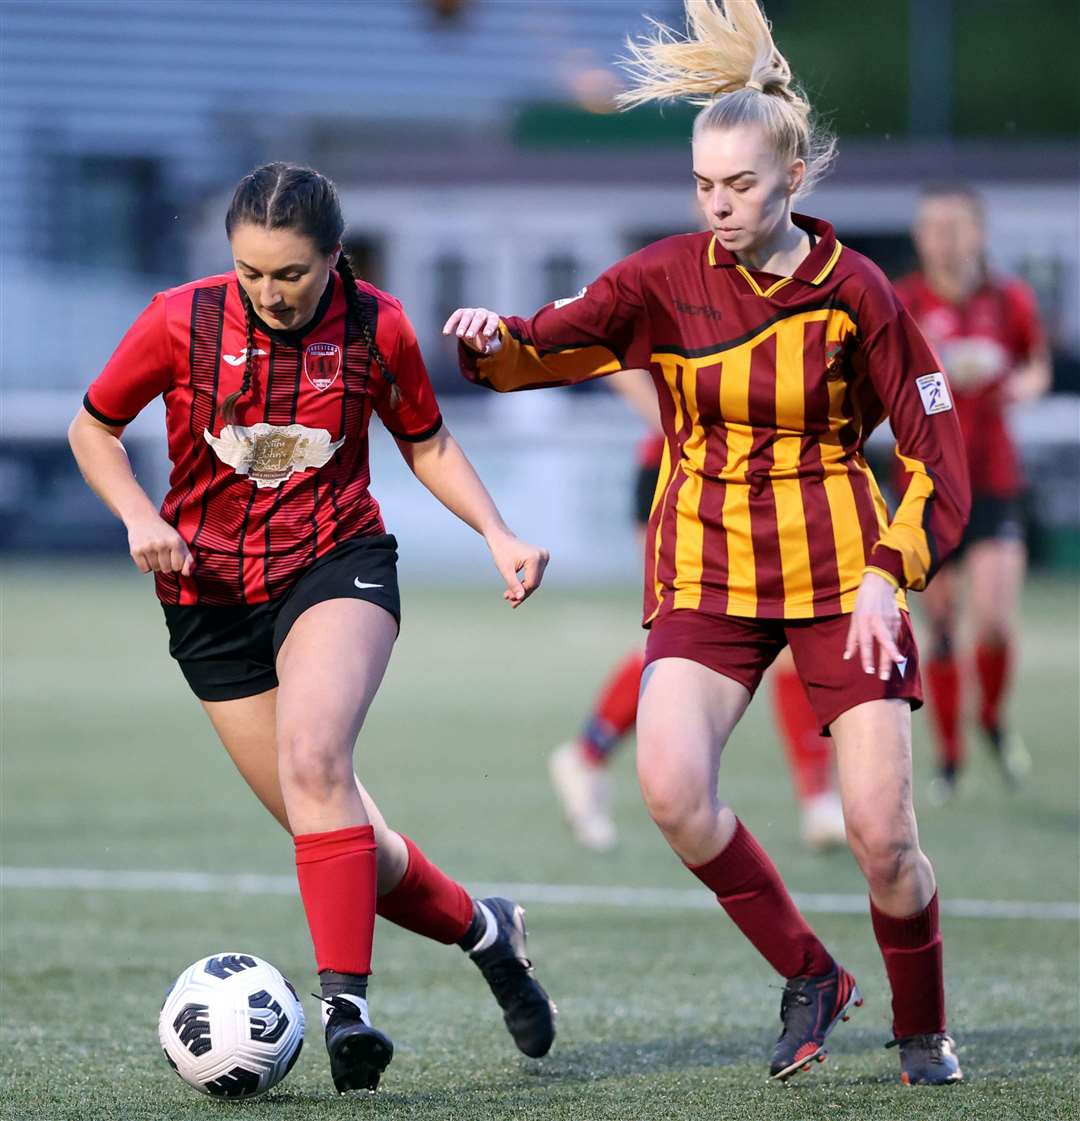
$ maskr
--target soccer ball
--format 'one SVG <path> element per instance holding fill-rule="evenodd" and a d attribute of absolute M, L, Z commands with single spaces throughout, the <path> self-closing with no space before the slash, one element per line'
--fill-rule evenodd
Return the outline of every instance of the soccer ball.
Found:
<path fill-rule="evenodd" d="M 208 1095 L 232 1099 L 251 1098 L 265 1093 L 287 1075 L 301 1051 L 304 1033 L 304 1013 L 294 987 L 274 966 L 250 954 L 220 953 L 198 960 L 182 972 L 168 992 L 159 1016 L 159 1038 L 167 1061 L 187 1084 Z"/>

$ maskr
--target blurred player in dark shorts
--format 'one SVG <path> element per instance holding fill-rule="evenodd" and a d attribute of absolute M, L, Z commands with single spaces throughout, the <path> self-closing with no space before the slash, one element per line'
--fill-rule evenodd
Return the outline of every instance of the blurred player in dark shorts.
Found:
<path fill-rule="evenodd" d="M 613 848 L 617 840 L 609 767 L 616 750 L 635 725 L 645 650 L 637 647 L 623 656 L 608 674 L 577 737 L 558 746 L 548 760 L 551 779 L 572 834 L 582 846 L 601 852 Z M 816 852 L 846 845 L 842 807 L 836 785 L 833 755 L 828 738 L 823 737 L 789 652 L 784 650 L 777 658 L 769 677 L 774 719 L 781 736 L 800 809 L 800 834 L 805 847 Z M 611 376 L 607 382 L 657 431 L 641 439 L 637 448 L 632 495 L 632 515 L 643 547 L 659 479 L 664 442 L 653 383 L 645 370 L 629 370 Z"/>
<path fill-rule="evenodd" d="M 979 690 L 977 724 L 1010 785 L 1020 780 L 1031 765 L 1024 744 L 1007 723 L 1006 703 L 1015 660 L 1019 596 L 1027 563 L 1022 498 L 1025 485 L 1018 452 L 1007 426 L 1008 406 L 1037 398 L 1050 387 L 1051 368 L 1034 294 L 1022 280 L 993 274 L 986 265 L 988 242 L 981 199 L 965 185 L 942 185 L 925 190 L 912 231 L 921 269 L 897 283 L 899 295 L 941 358 L 951 385 L 967 451 L 972 497 L 971 518 L 957 551 L 926 592 L 923 602 L 933 637 L 924 667 L 937 748 L 939 775 L 933 793 L 942 802 L 954 793 L 965 756 L 963 725 L 964 675 L 957 645 L 960 591 L 966 591 L 974 638 L 973 667 Z M 901 471 L 900 492 L 906 482 Z"/>

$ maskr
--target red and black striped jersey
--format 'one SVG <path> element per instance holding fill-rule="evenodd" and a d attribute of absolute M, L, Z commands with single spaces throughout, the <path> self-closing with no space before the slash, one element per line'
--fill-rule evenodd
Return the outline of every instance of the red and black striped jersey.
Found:
<path fill-rule="evenodd" d="M 917 272 L 899 281 L 896 286 L 901 300 L 942 359 L 951 384 L 968 458 L 973 493 L 1011 499 L 1023 490 L 1023 476 L 1019 456 L 1007 424 L 1004 389 L 1011 374 L 1045 345 L 1034 292 L 1021 279 L 990 276 L 964 303 L 954 303 L 939 296 Z"/>
<path fill-rule="evenodd" d="M 361 281 L 358 297 L 375 324 L 375 339 L 394 376 L 400 395 L 393 397 L 357 324 L 347 313 L 341 278 L 333 272 L 312 320 L 299 331 L 278 331 L 259 324 L 248 356 L 246 322 L 235 272 L 206 278 L 158 294 L 127 333 L 84 399 L 85 408 L 101 422 L 121 428 L 156 396 L 164 396 L 171 475 L 161 514 L 189 544 L 195 563 L 193 575 L 158 574 L 156 590 L 163 603 L 218 605 L 260 602 L 282 595 L 313 561 L 347 538 L 384 532 L 379 507 L 369 490 L 368 425 L 373 409 L 396 439 L 419 441 L 434 435 L 443 423 L 413 330 L 398 300 Z M 233 425 L 222 424 L 221 403 L 241 386 L 246 360 L 254 363 L 249 391 L 237 401 Z"/>
<path fill-rule="evenodd" d="M 465 376 L 500 391 L 570 384 L 626 368 L 649 368 L 656 386 L 666 439 L 646 550 L 645 622 L 678 608 L 751 617 L 812 618 L 851 612 L 864 570 L 876 569 L 902 589 L 921 588 L 959 540 L 971 501 L 960 433 L 942 367 L 877 266 L 839 243 L 829 223 L 795 214 L 794 222 L 817 241 L 791 278 L 747 270 L 708 233 L 675 236 L 653 244 L 616 264 L 576 297 L 549 304 L 530 319 L 504 318 L 500 324 L 501 350 L 488 358 L 460 348 Z M 868 435 L 888 415 L 909 480 L 902 501 L 891 519 L 862 451 Z"/>

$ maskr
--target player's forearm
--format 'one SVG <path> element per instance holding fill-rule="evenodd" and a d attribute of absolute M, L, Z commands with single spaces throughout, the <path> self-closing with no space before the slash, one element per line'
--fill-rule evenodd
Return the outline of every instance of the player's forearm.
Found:
<path fill-rule="evenodd" d="M 147 494 L 137 482 L 125 449 L 118 435 L 79 414 L 69 427 L 68 436 L 72 453 L 87 484 L 112 512 L 126 525 L 136 518 L 157 515 L 157 511 Z"/>
<path fill-rule="evenodd" d="M 499 348 L 482 357 L 463 343 L 459 348 L 459 360 L 461 371 L 468 380 L 500 392 L 572 385 L 616 372 L 624 366 L 622 360 L 606 346 L 584 337 L 580 343 L 560 345 L 549 350 L 543 349 L 532 328 L 534 321 L 510 317 L 499 322 Z"/>
<path fill-rule="evenodd" d="M 414 444 L 399 442 L 402 453 L 416 477 L 440 503 L 477 532 L 486 537 L 511 534 L 487 489 L 460 447 L 444 426 L 435 436 L 428 440 Z"/>
<path fill-rule="evenodd" d="M 907 471 L 907 485 L 889 525 L 871 551 L 866 567 L 886 577 L 898 587 L 921 591 L 958 544 L 970 513 L 971 496 L 965 454 L 955 415 L 952 411 L 933 418 L 933 431 L 924 427 L 921 440 L 910 439 L 902 424 L 899 431 L 897 452 Z"/>

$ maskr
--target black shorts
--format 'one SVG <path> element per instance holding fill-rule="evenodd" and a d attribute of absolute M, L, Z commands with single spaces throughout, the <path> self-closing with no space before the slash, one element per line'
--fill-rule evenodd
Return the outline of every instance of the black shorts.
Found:
<path fill-rule="evenodd" d="M 1022 500 L 1018 498 L 1006 498 L 990 495 L 974 495 L 972 502 L 970 517 L 957 549 L 950 560 L 959 560 L 969 547 L 985 541 L 1025 541 L 1026 529 Z"/>
<path fill-rule="evenodd" d="M 639 465 L 635 476 L 633 512 L 636 524 L 644 527 L 648 524 L 660 471 L 659 467 Z"/>
<path fill-rule="evenodd" d="M 397 541 L 392 535 L 351 537 L 314 562 L 285 594 L 263 603 L 230 606 L 162 605 L 170 638 L 169 650 L 196 696 L 203 701 L 225 701 L 258 694 L 277 687 L 276 657 L 294 622 L 305 610 L 321 602 L 338 598 L 361 599 L 382 606 L 400 625 L 401 615 L 397 576 Z"/>

